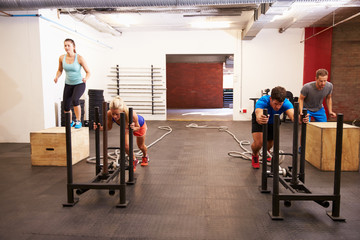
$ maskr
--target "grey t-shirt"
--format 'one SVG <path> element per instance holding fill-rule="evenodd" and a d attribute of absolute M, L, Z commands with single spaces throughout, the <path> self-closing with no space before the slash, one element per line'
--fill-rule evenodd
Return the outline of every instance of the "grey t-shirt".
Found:
<path fill-rule="evenodd" d="M 319 110 L 323 107 L 323 99 L 327 96 L 332 93 L 333 87 L 332 83 L 328 82 L 326 82 L 325 86 L 322 90 L 318 90 L 316 87 L 316 81 L 306 83 L 301 90 L 301 94 L 305 96 L 304 103 L 304 107 L 313 112 L 315 112 Z"/>

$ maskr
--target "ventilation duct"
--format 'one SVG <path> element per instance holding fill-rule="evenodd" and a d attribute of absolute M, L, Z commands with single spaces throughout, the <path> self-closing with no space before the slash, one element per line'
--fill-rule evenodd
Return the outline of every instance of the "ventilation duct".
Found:
<path fill-rule="evenodd" d="M 250 4 L 270 3 L 275 1 L 271 0 L 187 0 L 185 1 L 179 0 L 113 0 L 0 0 L 0 10 L 27 10 L 59 8 L 105 8 L 128 7 L 166 7 L 189 6 L 197 6 L 220 5 Z"/>

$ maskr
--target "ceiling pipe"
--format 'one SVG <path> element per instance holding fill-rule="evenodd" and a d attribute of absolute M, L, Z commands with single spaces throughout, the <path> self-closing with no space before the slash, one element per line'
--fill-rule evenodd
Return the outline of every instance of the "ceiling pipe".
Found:
<path fill-rule="evenodd" d="M 316 33 L 305 39 L 300 41 L 300 43 L 302 43 L 322 33 L 332 28 L 333 28 L 338 25 L 346 22 L 358 16 L 360 16 L 360 12 L 359 12 L 355 14 L 335 24 L 334 24 L 331 26 L 322 30 L 317 33 Z"/>
<path fill-rule="evenodd" d="M 14 0 L 0 0 L 0 10 L 5 10 L 9 11 L 14 10 L 30 10 L 58 8 L 105 8 L 128 7 L 166 7 L 189 6 L 223 5 L 246 4 L 253 4 L 270 3 L 275 1 L 273 0 L 185 0 L 118 0 L 28 0 L 24 1 Z"/>
<path fill-rule="evenodd" d="M 71 14 L 70 15 L 70 16 L 78 21 L 82 22 L 92 27 L 99 32 L 105 33 L 109 33 L 114 36 L 121 36 L 122 34 L 123 33 L 115 29 L 109 25 L 105 23 L 98 20 L 96 16 L 92 15 Z"/>

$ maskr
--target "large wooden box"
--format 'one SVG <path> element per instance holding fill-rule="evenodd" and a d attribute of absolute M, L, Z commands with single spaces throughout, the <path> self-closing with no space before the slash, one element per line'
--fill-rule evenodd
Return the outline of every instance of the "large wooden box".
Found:
<path fill-rule="evenodd" d="M 314 166 L 319 169 L 325 171 L 335 171 L 335 160 L 336 138 L 336 122 L 314 122 L 307 125 L 306 142 L 306 148 L 305 159 Z M 360 128 L 352 125 L 344 124 L 343 127 L 342 159 L 341 170 L 344 171 L 359 171 L 359 155 L 360 133 Z"/>
<path fill-rule="evenodd" d="M 31 153 L 31 159 L 32 165 L 39 166 L 67 166 L 66 147 L 66 140 L 65 127 L 55 127 L 31 133 L 30 132 Z M 89 130 L 87 127 L 83 127 L 79 129 L 71 128 L 72 159 L 72 164 L 74 164 L 89 156 Z"/>

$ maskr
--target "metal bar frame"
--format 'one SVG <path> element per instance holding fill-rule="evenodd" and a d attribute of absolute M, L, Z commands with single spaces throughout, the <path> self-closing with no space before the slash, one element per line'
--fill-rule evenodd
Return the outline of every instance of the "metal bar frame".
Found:
<path fill-rule="evenodd" d="M 135 184 L 136 180 L 134 178 L 134 173 L 133 160 L 134 162 L 133 155 L 134 157 L 133 150 L 133 129 L 130 127 L 133 122 L 133 108 L 129 108 L 129 116 L 128 123 L 129 123 L 128 127 L 129 131 L 129 178 L 127 184 L 131 185 Z"/>
<path fill-rule="evenodd" d="M 129 202 L 126 200 L 125 169 L 125 114 L 121 113 L 120 142 L 120 150 L 121 154 L 120 163 L 120 169 L 113 170 L 109 170 L 107 164 L 103 163 L 103 168 L 107 169 L 106 174 L 100 169 L 100 156 L 96 153 L 96 169 L 97 175 L 92 179 L 90 183 L 73 183 L 72 160 L 71 134 L 70 119 L 70 113 L 65 113 L 66 127 L 66 134 L 67 168 L 67 203 L 63 203 L 63 207 L 73 207 L 79 200 L 79 198 L 74 198 L 74 189 L 77 189 L 77 194 L 80 195 L 91 189 L 108 189 L 110 195 L 114 195 L 116 190 L 120 190 L 119 196 L 120 200 L 116 207 L 122 208 L 127 206 Z M 105 119 L 103 127 L 104 145 L 106 145 L 106 150 L 104 146 L 104 155 L 107 155 L 107 132 L 106 121 Z M 96 146 L 95 146 L 97 153 L 100 151 L 100 145 L 99 128 L 97 128 L 96 138 L 95 141 Z M 107 113 L 107 103 L 103 102 L 103 111 L 106 120 Z M 120 184 L 116 183 L 109 183 L 120 174 Z M 95 108 L 96 116 L 96 125 L 99 121 L 99 114 L 98 107 Z"/>
<path fill-rule="evenodd" d="M 298 135 L 299 115 L 299 103 L 297 102 L 295 103 L 294 104 L 294 113 L 293 132 L 293 145 L 292 154 L 292 166 L 291 170 L 292 174 L 292 179 L 291 183 L 294 185 L 298 183 L 298 139 Z"/>
<path fill-rule="evenodd" d="M 314 194 L 296 179 L 295 183 L 293 183 L 294 173 L 297 177 L 297 172 L 293 170 L 291 178 L 279 178 L 279 149 L 280 135 L 279 137 L 280 116 L 275 113 L 274 120 L 274 142 L 273 165 L 274 166 L 273 181 L 272 211 L 268 211 L 270 216 L 273 220 L 283 220 L 283 218 L 280 214 L 280 201 L 282 200 L 286 202 L 293 201 L 314 201 L 324 207 L 328 207 L 329 205 L 327 201 L 332 201 L 332 211 L 326 214 L 334 221 L 345 221 L 346 218 L 340 217 L 340 190 L 341 168 L 342 143 L 343 127 L 343 114 L 339 113 L 337 119 L 336 148 L 334 182 L 334 194 Z M 279 194 L 279 182 L 281 182 L 284 187 L 291 190 L 293 194 Z M 298 193 L 296 189 L 301 189 L 306 193 Z M 290 186 L 287 182 L 291 182 Z"/>
<path fill-rule="evenodd" d="M 105 102 L 104 101 L 102 105 L 103 121 L 103 161 L 102 174 L 105 176 L 109 175 L 108 174 L 108 142 L 107 119 L 107 103 Z"/>
<path fill-rule="evenodd" d="M 341 196 L 340 196 L 341 174 L 341 165 L 342 155 L 343 133 L 343 114 L 339 113 L 337 116 L 336 142 L 335 162 L 334 181 L 334 189 L 333 193 L 336 198 L 333 202 L 332 208 L 332 212 L 327 212 L 327 214 L 332 220 L 337 221 L 345 221 L 345 218 L 341 217 L 340 214 L 340 200 Z"/>
<path fill-rule="evenodd" d="M 97 175 L 99 174 L 101 170 L 100 161 L 100 129 L 99 125 L 100 121 L 99 112 L 99 107 L 95 107 L 95 123 L 97 127 L 95 131 L 95 143 L 96 161 L 95 174 Z"/>
<path fill-rule="evenodd" d="M 306 143 L 306 136 L 307 124 L 306 124 L 302 122 L 301 127 L 301 146 L 300 161 L 299 180 L 303 183 L 305 183 L 305 161 Z M 303 109 L 303 115 L 301 116 L 301 120 L 305 117 L 307 116 L 307 109 Z"/>
<path fill-rule="evenodd" d="M 74 190 L 71 186 L 73 183 L 72 161 L 72 154 L 71 135 L 70 116 L 70 112 L 66 112 L 65 115 L 65 120 L 66 140 L 66 146 L 67 166 L 67 203 L 63 203 L 63 207 L 71 207 L 75 205 L 79 200 L 78 198 L 74 198 Z"/>
<path fill-rule="evenodd" d="M 271 191 L 267 189 L 267 176 L 268 178 L 267 169 L 267 147 L 268 129 L 268 124 L 264 124 L 262 127 L 263 136 L 262 157 L 262 174 L 260 190 L 261 193 L 270 193 Z M 263 115 L 268 115 L 268 109 L 263 109 Z"/>
<path fill-rule="evenodd" d="M 123 111 L 120 115 L 120 163 L 120 192 L 119 196 L 120 200 L 120 203 L 115 206 L 118 208 L 123 208 L 127 206 L 128 205 L 128 201 L 126 199 L 126 192 L 125 173 L 125 124 L 125 114 Z"/>
<path fill-rule="evenodd" d="M 273 173 L 273 184 L 272 205 L 272 211 L 269 212 L 270 217 L 274 220 L 281 220 L 283 219 L 280 215 L 279 184 L 279 143 L 280 139 L 279 132 L 280 118 L 279 114 L 275 114 L 274 117 L 274 123 L 273 127 L 274 137 L 273 155 L 272 159 Z"/>

